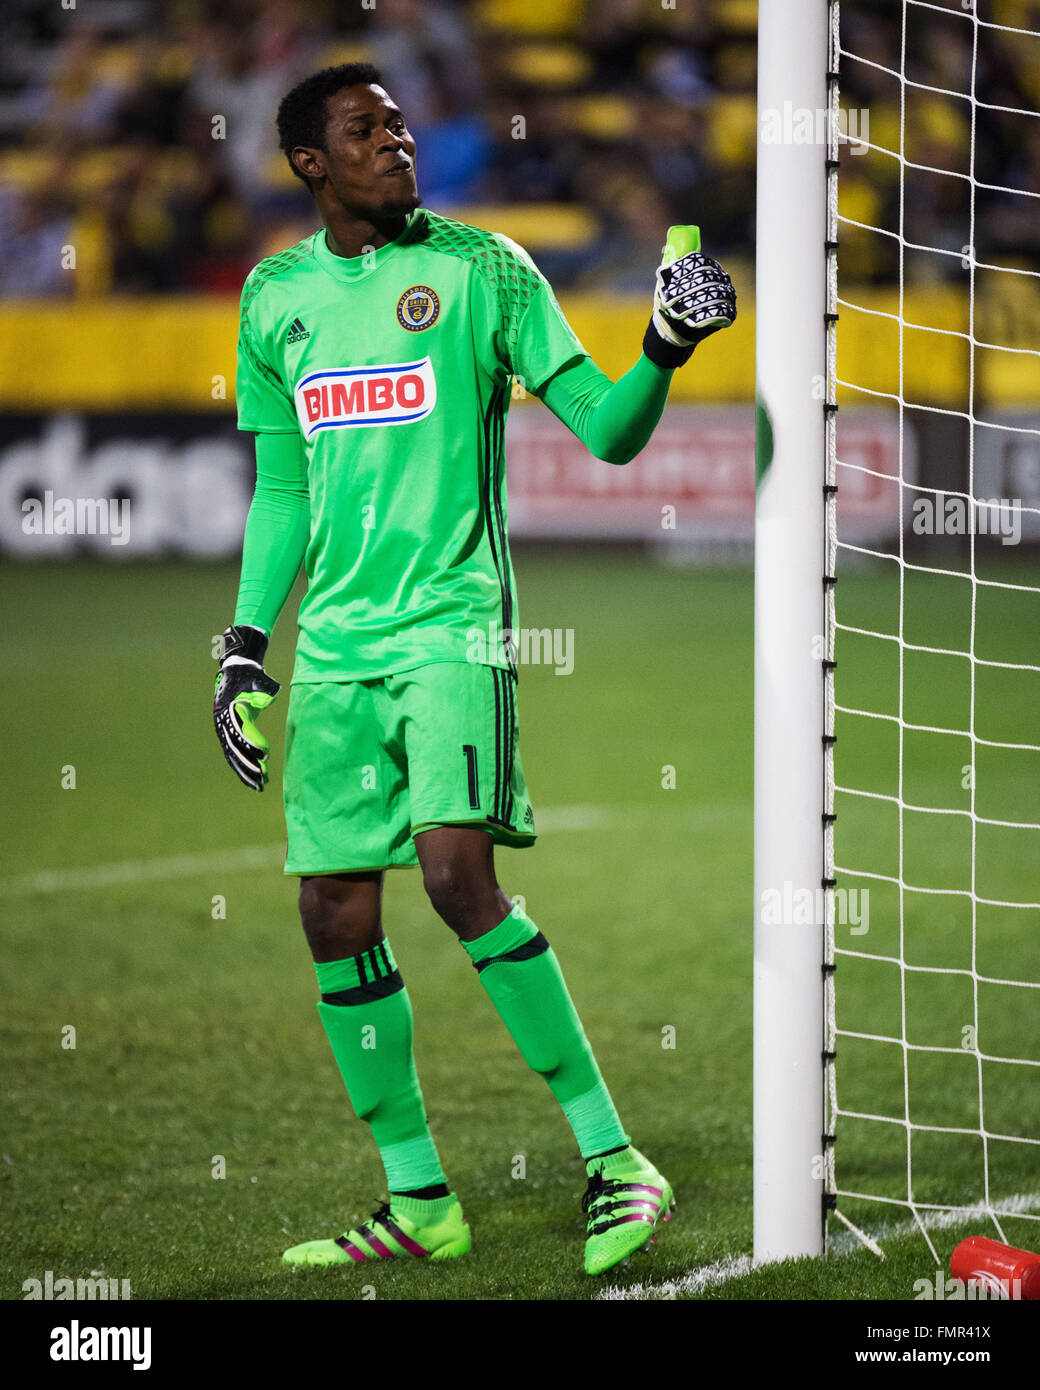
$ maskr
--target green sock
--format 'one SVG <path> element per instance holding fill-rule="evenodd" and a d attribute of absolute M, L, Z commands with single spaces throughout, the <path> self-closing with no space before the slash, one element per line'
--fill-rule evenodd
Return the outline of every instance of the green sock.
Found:
<path fill-rule="evenodd" d="M 479 973 L 481 981 L 528 1065 L 546 1079 L 573 1131 L 584 1158 L 629 1144 L 568 992 L 554 952 L 528 916 L 516 908 L 500 925 L 476 940 L 462 943 Z"/>
<path fill-rule="evenodd" d="M 406 1216 L 417 1225 L 424 1226 L 436 1225 L 445 1220 L 458 1201 L 457 1195 L 453 1194 L 437 1199 L 417 1199 L 391 1193 L 391 1209 L 394 1214 Z"/>
<path fill-rule="evenodd" d="M 355 1114 L 369 1125 L 381 1154 L 389 1190 L 407 1191 L 443 1183 L 445 1179 L 427 1121 L 413 1056 L 413 1021 L 410 1001 L 387 941 L 383 940 L 374 948 L 345 960 L 315 965 L 322 1000 L 317 1006 Z"/>
<path fill-rule="evenodd" d="M 591 1177 L 595 1171 L 600 1171 L 606 1179 L 615 1174 L 631 1171 L 641 1157 L 629 1145 L 617 1152 L 587 1160 L 586 1165 L 587 1174 Z"/>

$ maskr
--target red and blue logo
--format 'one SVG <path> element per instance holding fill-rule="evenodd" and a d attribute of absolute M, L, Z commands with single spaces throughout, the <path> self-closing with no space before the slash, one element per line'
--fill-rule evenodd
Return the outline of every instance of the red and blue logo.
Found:
<path fill-rule="evenodd" d="M 310 439 L 321 430 L 359 426 L 397 425 L 414 422 L 430 415 L 436 405 L 436 383 L 430 357 L 415 362 L 344 369 L 328 369 L 309 373 L 296 384 L 294 394 L 297 412 L 305 438 Z"/>

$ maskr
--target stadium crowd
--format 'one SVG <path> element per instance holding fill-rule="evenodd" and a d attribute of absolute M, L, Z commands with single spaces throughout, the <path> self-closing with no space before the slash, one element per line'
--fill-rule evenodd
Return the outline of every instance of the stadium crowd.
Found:
<path fill-rule="evenodd" d="M 120 0 L 66 9 L 53 0 L 4 0 L 5 40 L 0 52 L 0 295 L 234 293 L 257 258 L 306 234 L 315 226 L 309 198 L 277 150 L 273 119 L 280 97 L 303 75 L 327 64 L 362 59 L 377 63 L 418 140 L 420 185 L 427 206 L 463 217 L 477 205 L 522 205 L 535 232 L 526 241 L 558 289 L 644 290 L 665 225 L 696 219 L 710 225 L 713 254 L 747 263 L 754 249 L 756 0 L 532 0 L 378 0 L 349 6 L 321 0 Z M 975 175 L 995 188 L 980 191 L 978 234 L 994 255 L 1035 260 L 1040 244 L 1035 203 L 1000 188 L 1040 189 L 1040 121 L 989 109 L 1040 110 L 1040 43 L 991 30 L 976 71 L 976 101 L 918 91 L 906 157 L 928 167 L 914 171 L 906 234 L 927 246 L 961 246 L 971 127 L 975 126 Z M 867 110 L 870 141 L 899 150 L 899 82 L 882 69 L 899 64 L 898 3 L 859 0 L 842 8 L 846 47 L 881 66 L 847 58 L 842 65 L 842 104 Z M 957 14 L 908 6 L 908 76 L 923 85 L 960 93 L 971 91 L 972 22 Z M 869 225 L 898 226 L 899 160 L 857 161 L 844 156 L 843 211 Z M 891 279 L 899 268 L 893 243 L 852 230 L 848 269 L 867 280 Z M 1040 29 L 1038 0 L 993 0 L 987 10 L 1000 23 Z M 939 279 L 954 268 L 940 262 L 929 272 Z M 75 249 L 76 275 L 68 274 L 69 246 Z"/>

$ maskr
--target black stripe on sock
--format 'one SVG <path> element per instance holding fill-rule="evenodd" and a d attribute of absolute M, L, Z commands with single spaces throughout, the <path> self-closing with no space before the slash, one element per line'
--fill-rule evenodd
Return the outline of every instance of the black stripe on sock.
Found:
<path fill-rule="evenodd" d="M 364 962 L 364 951 L 356 957 L 357 966 L 359 977 L 359 985 L 364 988 L 367 984 L 367 975 Z"/>
<path fill-rule="evenodd" d="M 592 1155 L 587 1156 L 583 1155 L 583 1161 L 587 1162 L 606 1157 L 617 1153 L 624 1152 L 629 1146 L 627 1143 L 621 1145 L 606 1151 Z"/>
<path fill-rule="evenodd" d="M 419 1200 L 427 1200 L 432 1201 L 450 1196 L 449 1188 L 446 1183 L 442 1183 L 417 1189 L 402 1191 L 390 1191 L 390 1197 L 399 1196 Z"/>
<path fill-rule="evenodd" d="M 549 943 L 542 933 L 538 932 L 535 936 L 525 943 L 509 952 L 494 956 L 474 963 L 478 974 L 488 967 L 497 963 L 518 963 L 534 958 L 548 950 Z"/>
<path fill-rule="evenodd" d="M 368 983 L 353 988 L 322 995 L 322 1002 L 330 1005 L 353 1006 L 365 1004 L 389 997 L 404 988 L 403 980 L 399 971 L 395 970 L 392 974 L 379 977 Z"/>
<path fill-rule="evenodd" d="M 379 943 L 376 949 L 380 952 L 384 973 L 389 974 L 392 970 L 391 962 L 388 954 L 385 940 Z"/>

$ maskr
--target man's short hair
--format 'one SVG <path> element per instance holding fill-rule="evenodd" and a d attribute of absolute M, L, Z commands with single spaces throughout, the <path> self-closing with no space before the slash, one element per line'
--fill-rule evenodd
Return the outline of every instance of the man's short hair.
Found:
<path fill-rule="evenodd" d="M 356 85 L 382 85 L 381 73 L 371 63 L 349 63 L 326 68 L 301 81 L 281 101 L 277 115 L 277 123 L 280 145 L 295 175 L 310 187 L 312 182 L 295 166 L 291 152 L 298 146 L 324 149 L 326 133 L 326 103 L 328 98 L 345 88 Z"/>

